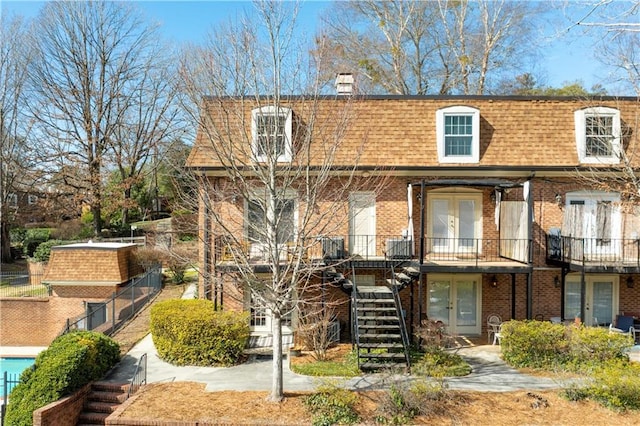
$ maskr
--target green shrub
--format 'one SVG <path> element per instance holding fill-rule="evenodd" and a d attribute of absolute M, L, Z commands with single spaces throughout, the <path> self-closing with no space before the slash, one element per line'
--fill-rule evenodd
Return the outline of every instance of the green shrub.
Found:
<path fill-rule="evenodd" d="M 35 250 L 32 257 L 35 261 L 42 262 L 48 262 L 51 252 L 51 247 L 56 246 L 63 244 L 63 241 L 59 240 L 49 240 L 39 244 Z"/>
<path fill-rule="evenodd" d="M 312 414 L 312 424 L 315 426 L 328 426 L 338 424 L 353 424 L 359 421 L 359 417 L 355 409 L 358 398 L 355 393 L 342 387 L 337 382 L 325 382 L 317 387 L 314 393 L 304 398 L 303 402 L 305 406 Z"/>
<path fill-rule="evenodd" d="M 571 386 L 564 391 L 564 396 L 569 399 L 574 401 L 586 399 L 590 399 L 598 402 L 604 406 L 618 411 L 631 410 L 640 410 L 640 364 L 635 363 L 619 362 L 610 363 L 604 367 L 594 372 L 592 378 L 586 386 L 577 385 Z"/>
<path fill-rule="evenodd" d="M 500 341 L 503 359 L 512 366 L 519 367 L 542 368 L 554 368 L 559 364 L 565 364 L 568 359 L 568 343 L 565 337 L 566 326 L 542 321 L 509 321 L 502 324 Z"/>
<path fill-rule="evenodd" d="M 358 367 L 358 359 L 357 351 L 352 350 L 342 360 L 327 360 L 321 361 L 317 360 L 313 362 L 298 364 L 292 364 L 291 368 L 295 373 L 303 375 L 319 377 L 321 376 L 342 377 L 354 377 L 359 376 L 361 372 Z"/>
<path fill-rule="evenodd" d="M 37 247 L 42 243 L 50 239 L 51 231 L 49 228 L 33 228 L 27 230 L 24 238 L 23 245 L 23 254 L 28 257 L 32 257 Z"/>
<path fill-rule="evenodd" d="M 431 345 L 425 347 L 425 353 L 412 365 L 412 370 L 414 374 L 439 377 L 440 376 L 463 376 L 471 373 L 471 368 L 467 362 L 462 359 L 458 354 L 446 351 L 440 347 Z"/>
<path fill-rule="evenodd" d="M 238 363 L 241 359 L 249 337 L 249 323 L 248 314 L 244 312 L 222 311 L 216 311 L 212 301 L 196 299 L 188 300 L 169 300 L 157 303 L 151 308 L 151 331 L 154 343 L 161 358 L 166 361 L 176 365 L 197 365 L 201 366 L 224 365 L 232 365 Z"/>
<path fill-rule="evenodd" d="M 605 328 L 577 326 L 573 325 L 567 326 L 540 321 L 510 321 L 503 324 L 501 334 L 501 347 L 503 357 L 511 366 L 587 372 L 613 361 L 628 361 L 627 351 L 633 344 L 632 340 L 627 334 L 611 333 Z"/>
<path fill-rule="evenodd" d="M 100 333 L 84 331 L 76 331 L 59 337 L 44 351 L 38 355 L 33 366 L 21 375 L 20 382 L 11 392 L 7 409 L 5 424 L 17 426 L 31 425 L 33 411 L 76 391 L 89 382 L 102 378 L 106 372 L 119 361 L 119 347 L 117 343 L 108 337 Z"/>
<path fill-rule="evenodd" d="M 385 394 L 378 409 L 382 413 L 376 417 L 377 423 L 390 424 L 405 424 L 411 422 L 412 419 L 419 415 L 427 416 L 444 414 L 447 409 L 446 404 L 443 402 L 451 397 L 443 378 L 440 377 L 435 380 L 419 380 L 411 383 L 405 382 L 395 383 L 391 385 Z"/>

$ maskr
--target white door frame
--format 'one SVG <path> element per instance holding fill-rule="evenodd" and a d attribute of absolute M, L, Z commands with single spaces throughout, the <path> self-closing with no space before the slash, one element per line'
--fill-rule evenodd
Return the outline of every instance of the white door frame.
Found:
<path fill-rule="evenodd" d="M 349 251 L 350 255 L 358 255 L 371 257 L 376 255 L 376 203 L 375 192 L 369 191 L 349 193 L 349 228 L 350 232 Z"/>
<path fill-rule="evenodd" d="M 482 274 L 429 274 L 427 284 L 428 288 L 426 296 L 427 315 L 430 319 L 443 321 L 447 327 L 448 333 L 456 335 L 460 334 L 467 335 L 480 335 L 482 331 Z M 467 283 L 472 283 L 475 287 L 475 318 L 472 317 L 464 319 L 465 315 L 472 314 L 474 306 L 464 306 L 469 303 L 473 304 L 473 301 L 461 300 L 459 296 L 461 292 L 458 287 Z M 431 290 L 436 281 L 448 287 L 448 301 L 444 302 L 449 306 L 442 306 L 443 301 L 431 301 Z M 441 303 L 437 308 L 437 313 L 431 310 L 432 304 L 435 309 L 438 302 Z M 470 324 L 461 324 L 466 320 Z"/>
<path fill-rule="evenodd" d="M 594 315 L 597 319 L 598 324 L 606 324 L 613 323 L 619 310 L 619 287 L 620 279 L 619 275 L 611 274 L 585 274 L 585 310 L 584 321 L 587 326 L 595 325 Z M 597 317 L 594 313 L 594 283 L 605 283 L 609 281 L 612 285 L 611 318 Z M 566 276 L 565 281 L 565 294 L 563 295 L 564 311 L 565 320 L 573 320 L 576 316 L 580 318 L 580 305 L 574 311 L 567 310 L 567 291 L 568 287 L 573 287 L 575 294 L 577 291 L 578 305 L 580 302 L 580 296 L 581 274 L 577 273 L 571 273 Z"/>

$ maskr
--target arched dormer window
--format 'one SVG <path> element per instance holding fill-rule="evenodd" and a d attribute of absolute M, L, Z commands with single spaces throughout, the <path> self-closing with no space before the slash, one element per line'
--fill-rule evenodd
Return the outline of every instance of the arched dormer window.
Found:
<path fill-rule="evenodd" d="M 453 106 L 440 109 L 436 113 L 436 128 L 438 159 L 440 163 L 476 163 L 479 161 L 480 121 L 480 113 L 478 109 L 466 106 Z"/>

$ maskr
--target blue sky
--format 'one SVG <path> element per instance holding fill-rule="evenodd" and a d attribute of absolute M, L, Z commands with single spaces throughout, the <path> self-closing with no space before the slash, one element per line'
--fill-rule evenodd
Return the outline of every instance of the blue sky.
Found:
<path fill-rule="evenodd" d="M 158 22 L 162 25 L 161 29 L 167 38 L 179 42 L 200 42 L 215 24 L 236 17 L 243 9 L 252 7 L 251 2 L 243 1 L 139 1 L 138 5 L 149 19 Z M 560 38 L 550 39 L 539 68 L 545 78 L 546 85 L 559 87 L 568 82 L 581 81 L 587 89 L 596 83 L 600 83 L 605 76 L 605 72 L 593 57 L 592 40 L 577 36 L 577 29 Z M 303 3 L 298 22 L 302 30 L 309 34 L 313 33 L 318 15 L 330 5 L 327 1 L 307 1 Z M 30 1 L 0 0 L 0 13 L 15 13 L 30 18 L 35 17 L 42 6 L 43 2 Z M 556 23 L 558 29 L 564 28 L 565 23 Z M 554 31 L 547 31 L 548 35 Z"/>

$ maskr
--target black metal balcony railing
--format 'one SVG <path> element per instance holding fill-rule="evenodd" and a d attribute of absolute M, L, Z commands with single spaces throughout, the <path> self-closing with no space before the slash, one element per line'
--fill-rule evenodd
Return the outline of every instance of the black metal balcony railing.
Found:
<path fill-rule="evenodd" d="M 640 239 L 636 238 L 622 239 L 580 238 L 550 234 L 547 237 L 547 259 L 568 264 L 579 264 L 602 268 L 613 267 L 640 267 Z"/>
<path fill-rule="evenodd" d="M 282 244 L 280 261 L 288 260 L 302 252 L 304 259 L 323 259 L 336 260 L 347 259 L 368 261 L 390 259 L 394 260 L 411 259 L 418 259 L 420 250 L 420 242 L 400 235 L 338 235 L 314 237 L 305 240 L 303 250 L 299 252 L 293 243 Z M 466 262 L 498 262 L 515 261 L 528 264 L 530 244 L 527 239 L 450 238 L 440 238 L 424 237 L 425 261 Z M 252 243 L 242 241 L 233 246 L 229 243 L 219 248 L 219 260 L 230 262 L 245 260 L 256 262 L 268 261 L 269 250 L 259 243 Z"/>

